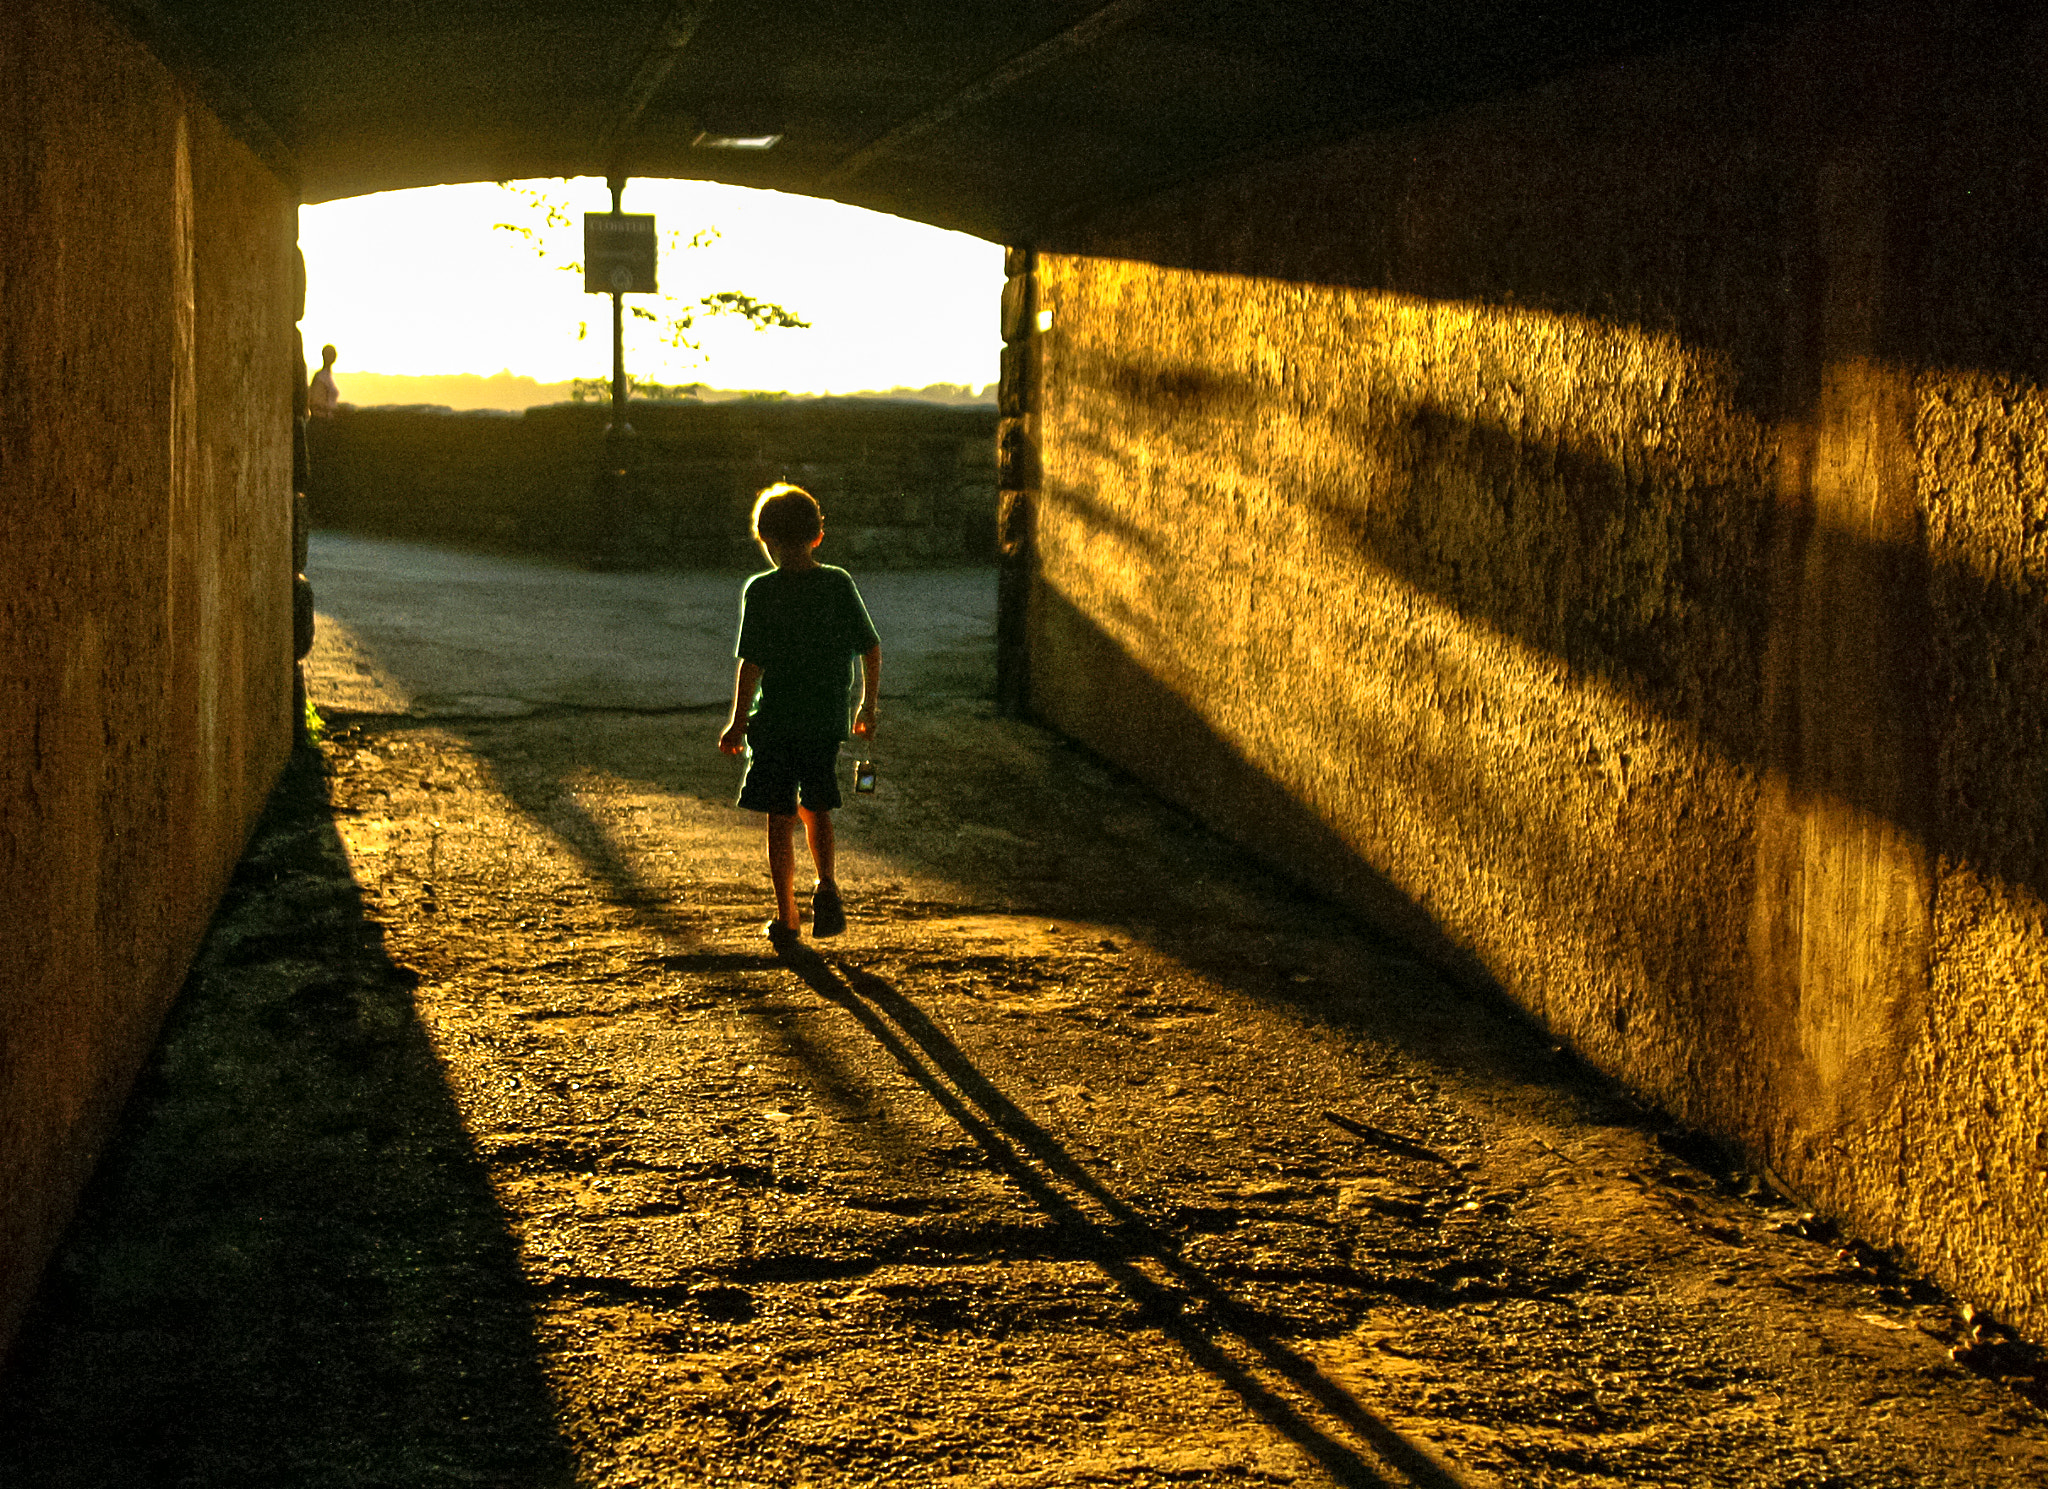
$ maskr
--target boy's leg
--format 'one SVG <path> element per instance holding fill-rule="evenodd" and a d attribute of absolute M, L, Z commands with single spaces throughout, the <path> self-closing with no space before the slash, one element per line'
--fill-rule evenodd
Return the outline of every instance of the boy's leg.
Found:
<path fill-rule="evenodd" d="M 836 844 L 834 827 L 830 810 L 815 811 L 800 806 L 799 811 L 819 884 L 836 886 Z"/>
<path fill-rule="evenodd" d="M 812 936 L 822 938 L 835 936 L 844 931 L 846 924 L 844 909 L 836 885 L 836 858 L 834 829 L 830 809 L 814 810 L 803 808 L 801 813 L 818 878 L 812 902 Z"/>
<path fill-rule="evenodd" d="M 846 921 L 836 884 L 836 839 L 831 811 L 841 803 L 836 772 L 840 743 L 836 740 L 824 741 L 806 755 L 801 767 L 799 811 L 818 878 L 813 896 L 811 934 L 815 937 L 833 937 L 845 929 Z"/>
<path fill-rule="evenodd" d="M 766 815 L 768 862 L 777 904 L 777 919 L 784 926 L 795 930 L 800 925 L 795 886 L 795 857 L 792 833 L 797 819 L 785 815 L 770 813 Z"/>

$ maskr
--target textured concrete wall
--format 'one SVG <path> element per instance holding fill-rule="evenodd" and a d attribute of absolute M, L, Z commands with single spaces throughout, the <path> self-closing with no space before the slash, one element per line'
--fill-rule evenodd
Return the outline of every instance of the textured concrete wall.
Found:
<path fill-rule="evenodd" d="M 1736 1139 L 1794 1189 L 2038 1335 L 2048 1333 L 2048 352 L 2048 81 L 2026 63 L 2048 40 L 2037 12 L 1977 4 L 1829 12 L 1583 73 L 1482 108 L 1177 189 L 1049 235 L 1011 296 L 1035 309 L 1006 362 L 1006 426 L 1031 448 L 1004 483 L 1029 504 L 1028 689 L 1035 710 L 1284 864 L 1403 926 L 1684 1121 Z"/>
<path fill-rule="evenodd" d="M 0 866 L 0 1348 L 4 1343 L 144 1058 L 291 740 L 290 479 L 294 201 L 167 71 L 88 2 L 56 0 L 0 10 Z"/>
<path fill-rule="evenodd" d="M 371 409 L 312 424 L 312 519 L 316 526 L 393 537 L 454 542 L 553 555 L 597 555 L 652 567 L 727 567 L 758 562 L 747 531 L 752 502 L 762 486 L 786 478 L 812 491 L 823 505 L 837 554 L 865 568 L 974 564 L 994 558 L 996 414 L 989 408 L 850 399 L 633 405 L 634 454 L 622 501 L 608 507 L 595 488 L 607 414 L 600 406 L 549 406 L 514 417 Z"/>

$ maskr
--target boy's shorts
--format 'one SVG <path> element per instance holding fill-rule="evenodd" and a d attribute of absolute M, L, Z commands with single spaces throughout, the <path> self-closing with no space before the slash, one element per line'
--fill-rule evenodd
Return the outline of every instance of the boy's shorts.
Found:
<path fill-rule="evenodd" d="M 746 770 L 737 804 L 743 809 L 785 816 L 796 815 L 800 797 L 802 806 L 814 812 L 836 810 L 843 802 L 836 771 L 840 744 L 839 740 L 784 742 L 748 746 Z"/>

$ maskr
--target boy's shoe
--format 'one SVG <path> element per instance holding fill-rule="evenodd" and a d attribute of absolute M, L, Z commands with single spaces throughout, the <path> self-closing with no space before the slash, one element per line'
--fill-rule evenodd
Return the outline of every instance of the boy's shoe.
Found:
<path fill-rule="evenodd" d="M 812 905 L 812 933 L 814 937 L 832 937 L 844 932 L 847 923 L 842 900 L 835 886 L 820 884 L 815 890 Z"/>
<path fill-rule="evenodd" d="M 778 950 L 800 945 L 802 937 L 801 928 L 786 926 L 777 919 L 771 919 L 764 927 L 765 934 L 773 946 Z"/>

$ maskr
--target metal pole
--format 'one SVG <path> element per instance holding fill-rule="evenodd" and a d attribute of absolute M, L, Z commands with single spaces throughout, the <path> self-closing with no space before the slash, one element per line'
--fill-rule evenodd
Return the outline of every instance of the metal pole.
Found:
<path fill-rule="evenodd" d="M 613 369 L 612 374 L 612 417 L 615 424 L 623 424 L 629 391 L 623 351 L 622 293 L 614 290 L 610 295 L 612 312 Z"/>
<path fill-rule="evenodd" d="M 629 473 L 632 463 L 632 427 L 627 421 L 629 391 L 623 348 L 623 292 L 617 289 L 611 290 L 613 360 L 610 417 L 603 440 L 603 451 L 597 482 L 596 543 L 598 561 L 607 566 L 623 562 L 629 537 Z M 622 174 L 609 177 L 613 216 L 621 215 L 621 200 L 627 177 Z"/>
<path fill-rule="evenodd" d="M 626 420 L 628 391 L 623 348 L 623 294 L 616 289 L 611 292 L 613 360 L 612 387 L 612 417 L 614 425 L 624 427 Z M 625 176 L 612 176 L 608 182 L 612 196 L 611 212 L 614 217 L 622 214 L 622 195 L 626 182 Z"/>

